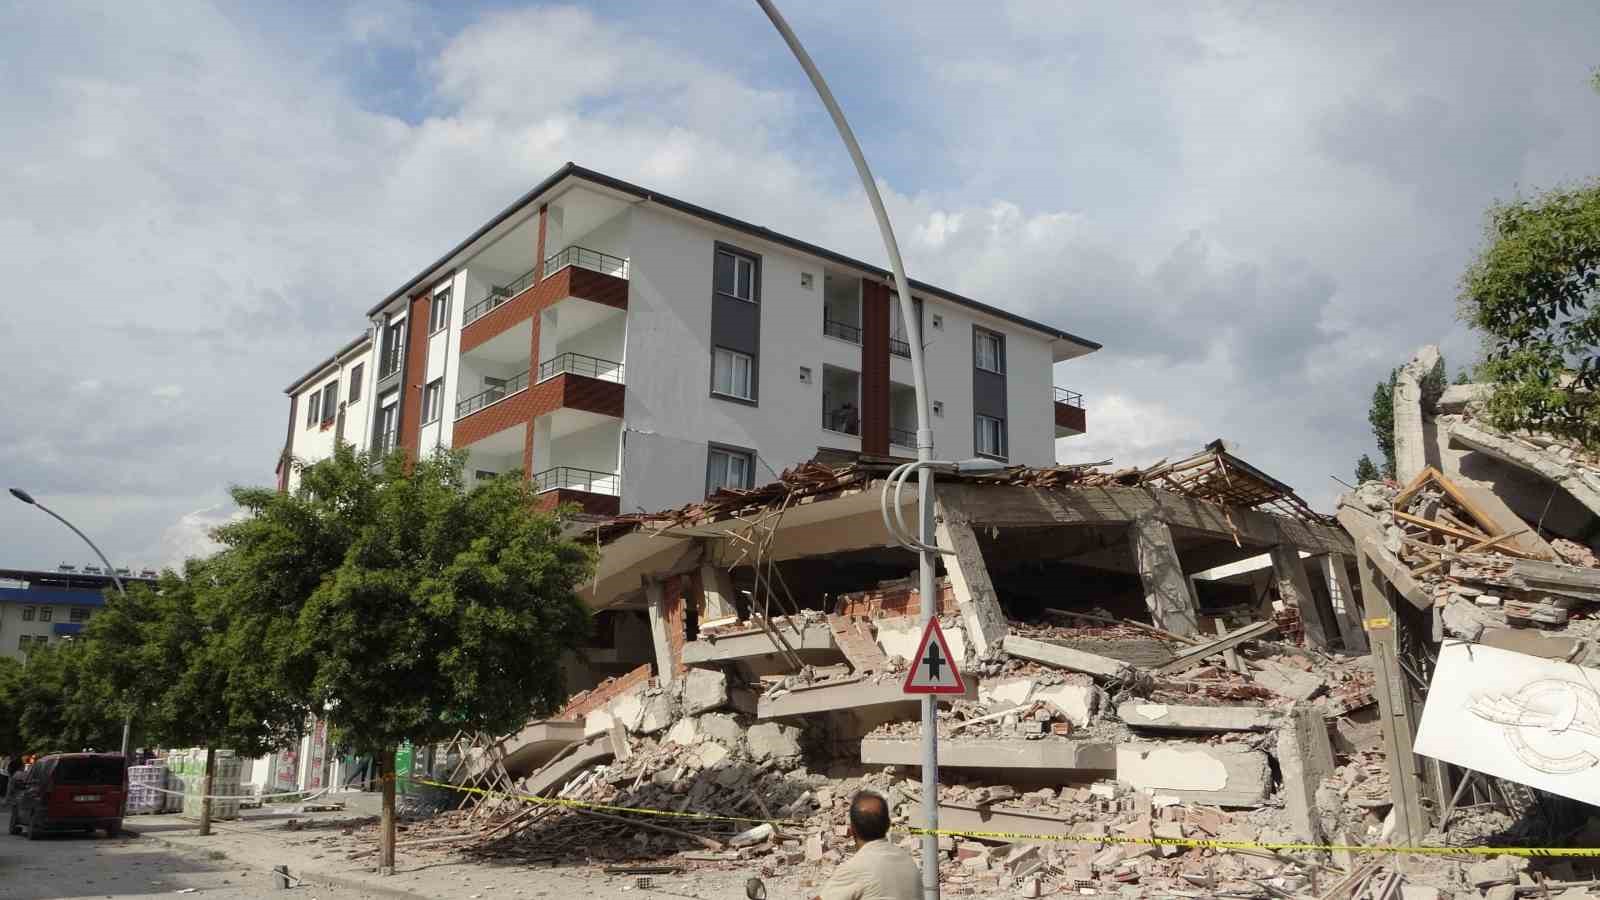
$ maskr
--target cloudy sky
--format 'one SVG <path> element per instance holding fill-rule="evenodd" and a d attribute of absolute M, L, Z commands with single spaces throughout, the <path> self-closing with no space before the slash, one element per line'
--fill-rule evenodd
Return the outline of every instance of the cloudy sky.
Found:
<path fill-rule="evenodd" d="M 364 328 L 363 311 L 567 159 L 874 261 L 884 258 L 851 168 L 810 88 L 758 9 L 746 0 L 545 5 L 393 2 L 237 4 L 0 2 L 0 26 L 10 37 L 0 66 L 0 266 L 15 293 L 1 317 L 0 482 L 24 486 L 92 533 L 116 563 L 166 565 L 203 546 L 206 527 L 226 516 L 229 484 L 270 482 L 287 415 L 283 386 Z M 1440 341 L 1452 365 L 1470 360 L 1477 342 L 1455 319 L 1456 281 L 1479 241 L 1486 204 L 1600 172 L 1600 98 L 1589 88 L 1600 9 L 1594 2 L 1407 4 L 1032 2 L 866 4 L 790 0 L 787 12 L 838 93 L 886 190 L 911 274 L 1102 341 L 1105 351 L 1058 367 L 1056 382 L 1085 393 L 1091 434 L 1057 445 L 1061 459 L 1147 463 L 1220 436 L 1325 508 L 1370 440 L 1364 414 L 1372 384 L 1420 343 Z M 0 565 L 49 567 L 89 556 L 65 529 L 18 503 L 0 504 Z"/>

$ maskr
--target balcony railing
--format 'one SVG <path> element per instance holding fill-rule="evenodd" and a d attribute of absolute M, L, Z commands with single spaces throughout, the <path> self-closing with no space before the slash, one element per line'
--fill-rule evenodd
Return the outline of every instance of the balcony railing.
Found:
<path fill-rule="evenodd" d="M 398 372 L 402 361 L 402 347 L 396 346 L 380 354 L 379 367 L 379 381 L 385 379 Z"/>
<path fill-rule="evenodd" d="M 901 356 L 909 359 L 911 355 L 910 345 L 907 341 L 891 337 L 889 341 L 889 347 L 891 354 Z"/>
<path fill-rule="evenodd" d="M 541 383 L 559 374 L 574 374 L 617 383 L 624 383 L 624 364 L 578 353 L 567 352 L 539 364 L 537 382 Z"/>
<path fill-rule="evenodd" d="M 912 448 L 916 447 L 916 435 L 915 430 L 889 427 L 889 439 L 891 444 Z"/>
<path fill-rule="evenodd" d="M 859 412 L 853 408 L 847 409 L 823 410 L 822 427 L 828 430 L 845 434 L 860 436 L 860 419 Z"/>
<path fill-rule="evenodd" d="M 376 462 L 395 450 L 398 444 L 398 429 L 391 429 L 379 433 L 373 445 L 370 455 Z"/>
<path fill-rule="evenodd" d="M 861 342 L 862 328 L 839 321 L 825 318 L 824 323 L 824 334 L 857 344 Z"/>
<path fill-rule="evenodd" d="M 1055 387 L 1055 401 L 1071 406 L 1079 408 L 1084 408 L 1082 394 L 1078 392 L 1073 391 L 1060 387 Z"/>
<path fill-rule="evenodd" d="M 554 490 L 573 490 L 612 496 L 620 496 L 620 478 L 618 474 L 573 467 L 552 467 L 533 475 L 531 479 L 537 492 L 541 493 Z"/>
<path fill-rule="evenodd" d="M 523 371 L 501 385 L 492 386 L 478 393 L 458 401 L 456 408 L 456 419 L 462 418 L 516 393 L 520 393 L 528 387 L 529 371 Z"/>
<path fill-rule="evenodd" d="M 545 277 L 549 277 L 561 269 L 570 266 L 583 268 L 624 279 L 628 278 L 628 259 L 573 245 L 546 257 L 544 271 Z"/>
<path fill-rule="evenodd" d="M 484 297 L 464 310 L 463 327 L 517 296 L 537 282 L 537 269 L 532 269 L 505 285 L 491 286 Z"/>

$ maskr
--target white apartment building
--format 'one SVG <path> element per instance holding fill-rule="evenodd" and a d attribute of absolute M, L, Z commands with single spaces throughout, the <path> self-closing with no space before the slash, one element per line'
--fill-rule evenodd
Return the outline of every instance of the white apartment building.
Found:
<path fill-rule="evenodd" d="M 290 418 L 283 459 L 325 457 L 339 438 L 365 450 L 466 448 L 469 481 L 522 470 L 551 505 L 571 502 L 596 515 L 676 507 L 721 487 L 751 487 L 802 461 L 914 455 L 915 409 L 907 335 L 889 273 L 884 269 L 569 163 L 369 310 L 371 329 L 288 387 Z M 924 334 L 936 453 L 944 459 L 983 455 L 1033 467 L 1054 464 L 1056 440 L 1086 430 L 1081 396 L 1052 384 L 1053 365 L 1100 349 L 1093 341 L 927 284 L 912 282 Z M 294 473 L 280 462 L 279 485 L 290 488 Z"/>

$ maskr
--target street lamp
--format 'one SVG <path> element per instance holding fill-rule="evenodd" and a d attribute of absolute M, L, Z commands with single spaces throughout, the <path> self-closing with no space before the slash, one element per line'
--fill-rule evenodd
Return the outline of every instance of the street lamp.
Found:
<path fill-rule="evenodd" d="M 36 500 L 31 494 L 21 488 L 13 487 L 8 490 L 17 499 L 44 512 L 59 521 L 89 545 L 105 566 L 105 570 L 112 579 L 121 599 L 126 602 L 127 597 L 123 584 L 115 569 L 104 554 L 87 535 L 63 517 Z M 131 711 L 125 711 L 125 716 L 121 751 L 126 763 L 130 750 Z"/>

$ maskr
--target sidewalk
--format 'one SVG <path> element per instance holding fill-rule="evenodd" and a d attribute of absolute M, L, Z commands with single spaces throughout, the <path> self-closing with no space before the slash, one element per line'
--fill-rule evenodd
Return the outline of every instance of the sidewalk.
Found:
<path fill-rule="evenodd" d="M 584 865 L 558 869 L 492 861 L 464 861 L 439 848 L 398 849 L 395 875 L 377 875 L 374 857 L 346 858 L 361 845 L 345 833 L 351 821 L 378 814 L 381 801 L 376 793 L 333 794 L 327 800 L 346 804 L 342 812 L 297 813 L 293 804 L 243 811 L 240 819 L 213 822 L 213 835 L 200 838 L 196 821 L 173 815 L 145 815 L 126 818 L 125 827 L 145 840 L 154 841 L 182 854 L 213 860 L 222 859 L 265 872 L 285 864 L 292 875 L 309 883 L 354 891 L 364 897 L 434 898 L 541 897 L 558 898 L 609 897 L 624 893 L 641 898 L 743 898 L 745 878 L 760 874 L 753 864 L 747 872 L 689 868 L 682 874 L 649 876 L 650 888 L 639 887 L 639 876 L 605 875 L 598 866 Z M 766 881 L 770 900 L 809 897 L 814 889 L 768 877 Z"/>

